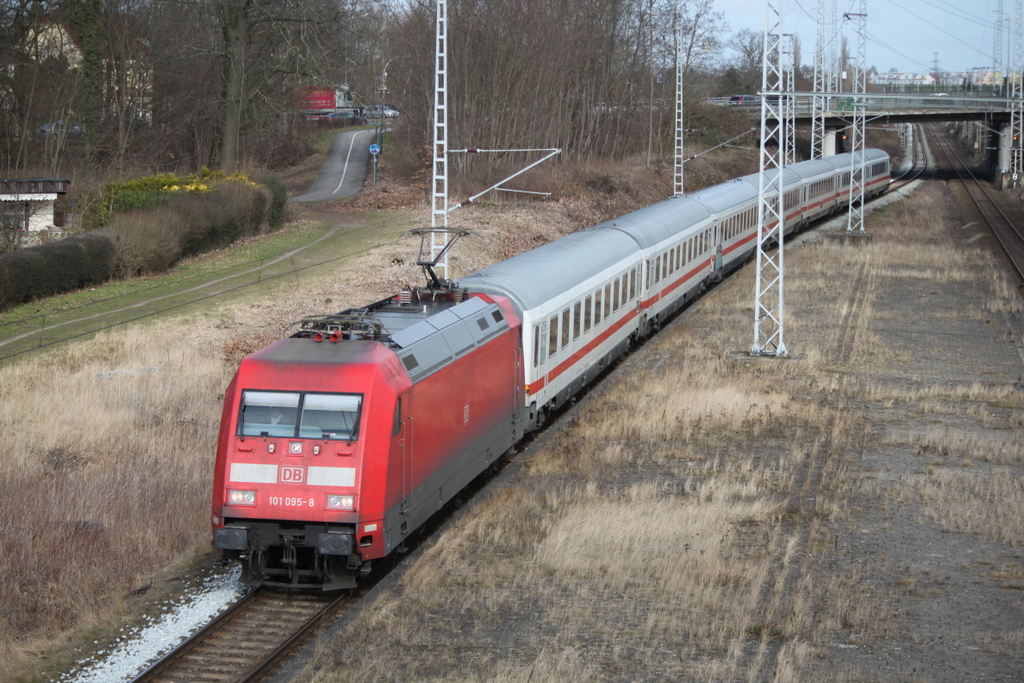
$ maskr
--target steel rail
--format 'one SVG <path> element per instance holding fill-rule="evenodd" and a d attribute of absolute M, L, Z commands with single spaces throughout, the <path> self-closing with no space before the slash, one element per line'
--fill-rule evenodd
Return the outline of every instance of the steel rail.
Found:
<path fill-rule="evenodd" d="M 997 229 L 989 213 L 982 206 L 962 172 L 956 165 L 959 164 L 988 201 L 988 205 L 996 210 L 1003 221 L 1016 236 L 1020 243 L 1024 245 L 1024 237 L 1017 227 L 999 206 L 983 186 L 967 165 L 947 141 L 940 136 L 936 136 L 940 149 L 959 179 L 1006 256 L 1010 264 L 1016 272 L 1019 278 L 1024 279 L 1024 270 Z M 957 163 L 953 162 L 954 157 Z"/>
<path fill-rule="evenodd" d="M 238 683 L 250 683 L 259 680 L 300 646 L 306 636 L 322 626 L 323 622 L 346 603 L 352 600 L 351 596 L 347 592 L 324 606 L 320 611 L 301 626 L 277 648 L 268 655 L 240 679 Z"/>
<path fill-rule="evenodd" d="M 189 661 L 193 658 L 200 662 L 198 666 L 210 672 L 213 679 L 243 683 L 249 683 L 263 679 L 279 664 L 303 644 L 307 636 L 322 626 L 326 619 L 355 598 L 347 592 L 327 600 L 304 605 L 299 602 L 288 602 L 293 598 L 297 600 L 311 597 L 308 593 L 279 593 L 261 588 L 250 592 L 136 677 L 131 683 L 189 680 Z M 246 627 L 260 629 L 264 639 L 270 634 L 270 643 L 262 647 L 243 632 L 232 635 L 228 633 L 240 618 L 246 618 Z M 276 628 L 286 632 L 275 645 L 271 631 Z M 303 607 L 316 609 L 315 614 L 282 614 L 288 611 L 301 612 Z M 212 651 L 202 649 L 213 642 Z M 297 623 L 289 625 L 288 618 L 294 618 Z"/>
<path fill-rule="evenodd" d="M 211 634 L 220 629 L 223 624 L 229 621 L 255 601 L 260 589 L 256 589 L 248 593 L 176 647 L 152 664 L 144 671 L 132 679 L 131 683 L 149 683 L 158 679 L 160 675 L 192 651 Z"/>
<path fill-rule="evenodd" d="M 923 142 L 920 135 L 914 135 L 911 147 L 911 151 L 913 163 L 906 171 L 893 180 L 889 187 L 888 192 L 900 189 L 921 176 L 927 168 L 927 159 L 923 149 Z M 914 127 L 921 133 L 919 126 Z"/>

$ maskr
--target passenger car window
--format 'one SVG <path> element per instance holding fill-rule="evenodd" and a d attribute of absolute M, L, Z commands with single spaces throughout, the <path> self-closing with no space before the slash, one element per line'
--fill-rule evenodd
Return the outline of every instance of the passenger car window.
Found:
<path fill-rule="evenodd" d="M 558 326 L 559 316 L 554 316 L 550 318 L 549 325 L 549 342 L 548 355 L 553 357 L 556 353 L 558 348 Z"/>

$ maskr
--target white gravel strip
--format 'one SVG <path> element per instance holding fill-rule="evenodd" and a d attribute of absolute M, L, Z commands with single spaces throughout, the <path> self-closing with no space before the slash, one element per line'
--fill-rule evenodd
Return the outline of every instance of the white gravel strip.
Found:
<path fill-rule="evenodd" d="M 115 647 L 109 651 L 101 651 L 88 659 L 77 663 L 75 670 L 62 676 L 58 683 L 112 683 L 132 680 L 149 664 L 170 651 L 231 604 L 238 600 L 248 589 L 239 583 L 240 567 L 231 572 L 210 577 L 161 616 L 152 618 L 149 625 L 128 629 L 117 638 Z"/>

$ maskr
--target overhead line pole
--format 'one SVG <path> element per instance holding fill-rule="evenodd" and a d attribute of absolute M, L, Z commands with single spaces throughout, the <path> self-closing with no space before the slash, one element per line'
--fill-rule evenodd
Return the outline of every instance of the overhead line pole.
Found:
<path fill-rule="evenodd" d="M 1022 148 L 1024 144 L 1024 99 L 1024 85 L 1021 80 L 1024 76 L 1024 1 L 1016 0 L 1014 42 L 1013 68 L 1017 73 L 1010 76 L 1012 104 L 1011 113 L 1011 154 L 1012 180 L 1015 187 L 1019 181 L 1024 163 Z"/>
<path fill-rule="evenodd" d="M 782 128 L 784 141 L 783 146 L 783 167 L 796 163 L 796 142 L 795 133 L 796 129 L 795 104 L 795 70 L 794 62 L 795 54 L 795 42 L 793 34 L 782 34 L 781 39 L 781 66 L 782 82 L 780 100 L 780 111 L 783 116 Z"/>
<path fill-rule="evenodd" d="M 755 280 L 754 335 L 751 355 L 785 357 L 787 353 L 783 338 L 784 326 L 784 220 L 785 213 L 783 185 L 785 146 L 782 129 L 784 119 L 780 110 L 782 102 L 781 41 L 780 17 L 774 0 L 766 0 L 765 26 L 763 38 L 759 173 L 758 230 L 756 256 L 757 272 Z M 774 141 L 777 146 L 774 151 L 768 145 Z M 773 177 L 769 178 L 769 170 L 775 170 Z"/>
<path fill-rule="evenodd" d="M 994 40 L 993 51 L 994 71 L 1001 78 L 1005 78 L 1009 70 L 1009 64 L 1004 70 L 1003 63 L 1004 47 L 1003 36 L 1003 27 L 1004 11 L 1003 0 L 997 0 L 996 11 L 997 16 L 994 25 Z"/>
<path fill-rule="evenodd" d="M 827 56 L 826 31 L 825 25 L 826 9 L 825 0 L 819 0 L 817 11 L 816 38 L 813 84 L 811 137 L 811 159 L 822 159 L 825 139 L 826 87 Z"/>
<path fill-rule="evenodd" d="M 443 279 L 448 279 L 448 262 L 446 249 L 448 241 L 448 187 L 447 74 L 447 0 L 437 0 L 436 23 L 435 86 L 432 188 L 431 228 L 444 228 L 431 233 L 431 257 L 435 260 L 440 257 L 441 262 L 436 265 Z"/>
<path fill-rule="evenodd" d="M 684 66 L 683 62 L 682 33 L 681 23 L 677 12 L 675 20 L 676 68 L 675 134 L 674 183 L 673 196 L 680 197 L 684 195 L 684 145 L 683 136 L 684 132 L 683 109 L 683 83 L 684 77 L 683 72 Z"/>
<path fill-rule="evenodd" d="M 865 167 L 865 138 L 866 50 L 866 0 L 859 0 L 860 12 L 843 14 L 845 19 L 855 19 L 858 37 L 856 58 L 852 85 L 853 113 L 851 129 L 850 192 L 849 198 L 850 204 L 847 216 L 847 232 L 864 233 Z"/>

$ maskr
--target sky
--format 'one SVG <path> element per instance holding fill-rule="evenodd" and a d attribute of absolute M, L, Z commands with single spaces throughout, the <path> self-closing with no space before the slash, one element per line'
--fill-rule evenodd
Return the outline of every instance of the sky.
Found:
<path fill-rule="evenodd" d="M 931 72 L 937 54 L 939 68 L 944 71 L 961 71 L 992 68 L 998 0 L 867 0 L 867 67 L 875 67 L 878 71 Z M 799 35 L 801 43 L 802 63 L 813 64 L 818 0 L 774 0 L 782 17 L 782 33 Z M 714 0 L 715 10 L 724 13 L 731 34 L 742 29 L 764 32 L 766 0 Z M 1012 31 L 1016 0 L 1003 0 L 1003 55 L 1013 54 Z M 860 0 L 836 0 L 838 14 L 859 12 Z M 842 27 L 852 51 L 856 49 L 856 22 L 851 20 Z"/>

